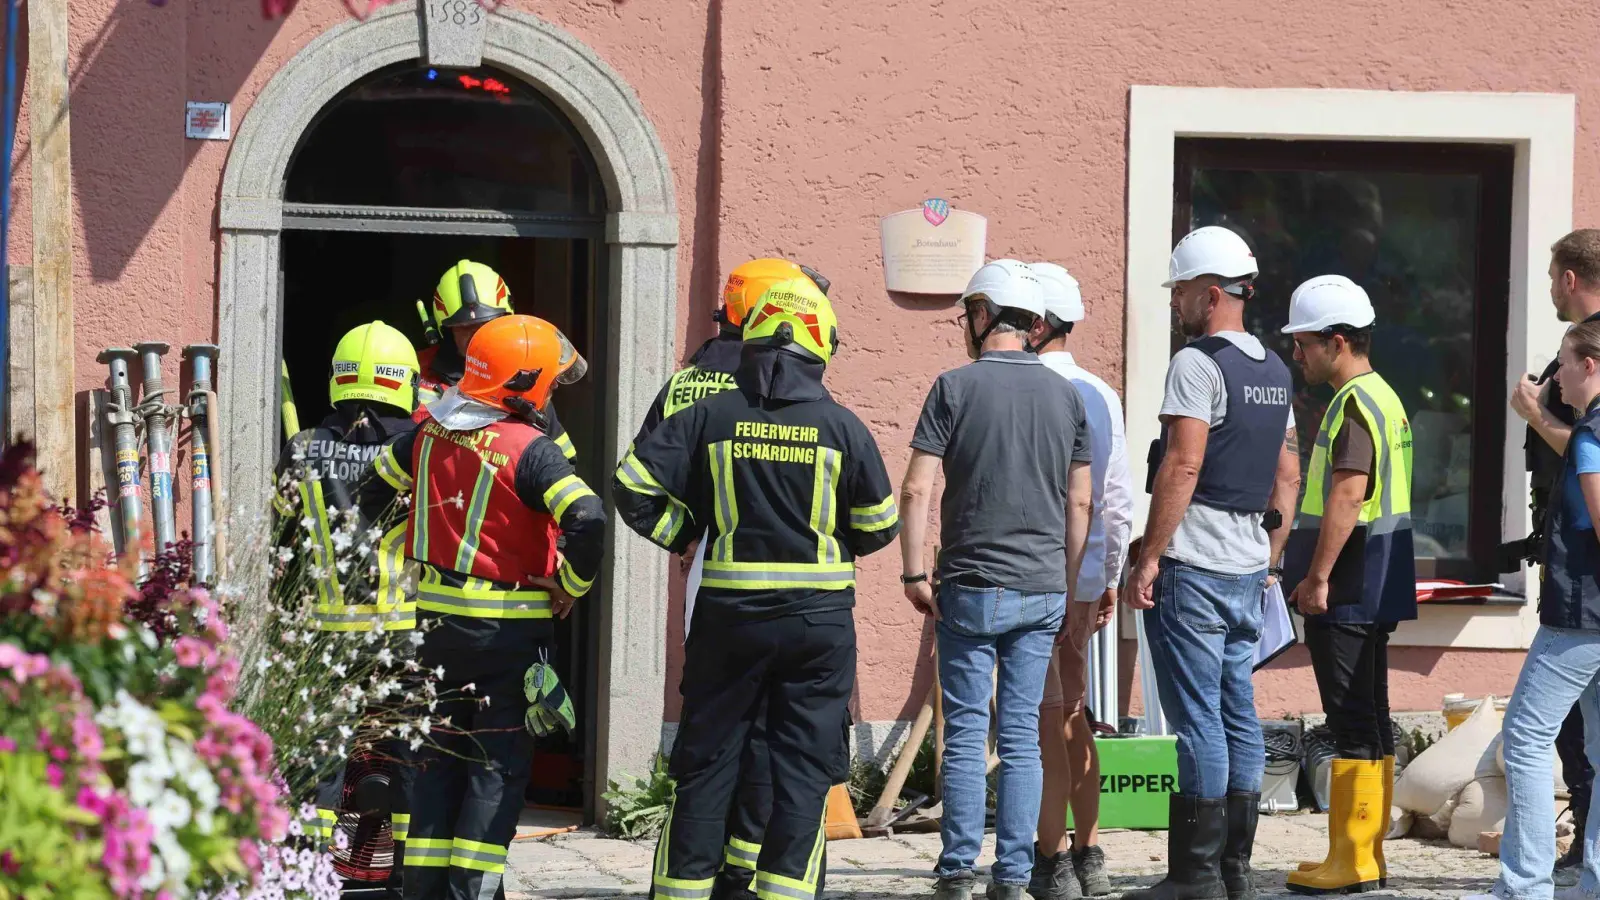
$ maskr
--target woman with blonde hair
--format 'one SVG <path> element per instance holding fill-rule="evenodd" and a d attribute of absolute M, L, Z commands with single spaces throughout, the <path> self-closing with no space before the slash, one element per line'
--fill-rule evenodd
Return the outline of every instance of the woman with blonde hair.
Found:
<path fill-rule="evenodd" d="M 1562 342 L 1556 374 L 1563 398 L 1579 415 L 1564 449 L 1558 496 L 1549 506 L 1539 597 L 1540 627 L 1528 652 L 1506 712 L 1502 733 L 1509 805 L 1501 848 L 1501 873 L 1487 898 L 1503 900 L 1550 900 L 1554 893 L 1552 870 L 1556 858 L 1552 758 L 1556 736 L 1575 700 L 1583 711 L 1588 759 L 1600 768 L 1600 546 L 1594 526 L 1600 519 L 1600 321 L 1587 321 L 1570 329 Z M 1584 869 L 1578 885 L 1560 891 L 1560 900 L 1600 896 L 1600 854 L 1594 853 L 1600 817 L 1590 817 L 1581 839 L 1585 842 Z"/>

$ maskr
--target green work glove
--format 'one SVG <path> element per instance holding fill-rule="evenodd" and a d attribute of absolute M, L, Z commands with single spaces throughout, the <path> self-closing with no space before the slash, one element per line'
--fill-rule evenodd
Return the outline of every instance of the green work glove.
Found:
<path fill-rule="evenodd" d="M 570 698 L 561 683 L 554 668 L 548 664 L 546 652 L 541 650 L 540 661 L 529 668 L 524 677 L 525 694 L 530 706 L 525 716 L 525 724 L 529 732 L 536 737 L 545 737 L 555 733 L 557 727 L 571 735 L 576 725 L 574 708 Z"/>

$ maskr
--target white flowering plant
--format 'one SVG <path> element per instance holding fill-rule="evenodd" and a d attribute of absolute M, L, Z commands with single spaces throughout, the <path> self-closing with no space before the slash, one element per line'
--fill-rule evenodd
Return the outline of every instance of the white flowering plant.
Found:
<path fill-rule="evenodd" d="M 383 758 L 386 742 L 399 741 L 414 751 L 431 742 L 430 733 L 444 721 L 435 715 L 441 701 L 438 670 L 425 670 L 416 659 L 425 627 L 413 627 L 414 611 L 381 605 L 380 543 L 385 535 L 404 522 L 410 498 L 402 493 L 371 521 L 364 521 L 358 509 L 329 509 L 325 524 L 304 503 L 317 474 L 303 447 L 291 443 L 291 459 L 276 481 L 273 517 L 254 520 L 250 545 L 270 547 L 265 564 L 247 566 L 227 606 L 237 627 L 234 638 L 241 665 L 236 708 L 261 726 L 274 739 L 279 767 L 294 797 L 308 798 L 318 781 L 356 751 Z M 380 609 L 340 630 L 319 629 L 319 596 L 334 582 L 345 608 Z M 404 593 L 415 596 L 415 564 L 408 563 L 399 577 Z"/>

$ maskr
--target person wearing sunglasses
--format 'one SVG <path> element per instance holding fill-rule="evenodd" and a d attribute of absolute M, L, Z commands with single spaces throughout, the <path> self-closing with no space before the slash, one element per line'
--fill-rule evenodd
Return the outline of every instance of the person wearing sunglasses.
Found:
<path fill-rule="evenodd" d="M 1291 296 L 1289 323 L 1282 330 L 1295 340 L 1294 356 L 1309 384 L 1329 384 L 1335 391 L 1314 443 L 1304 496 L 1285 556 L 1285 584 L 1305 621 L 1306 643 L 1337 754 L 1331 765 L 1330 846 L 1325 861 L 1306 863 L 1286 879 L 1289 891 L 1308 894 L 1374 891 L 1387 882 L 1382 850 L 1391 800 L 1395 753 L 1388 698 L 1388 641 L 1398 622 L 1417 618 L 1411 515 L 1412 433 L 1407 412 L 1395 392 L 1368 359 L 1376 315 L 1366 291 L 1345 276 L 1327 275 L 1306 280 Z"/>

